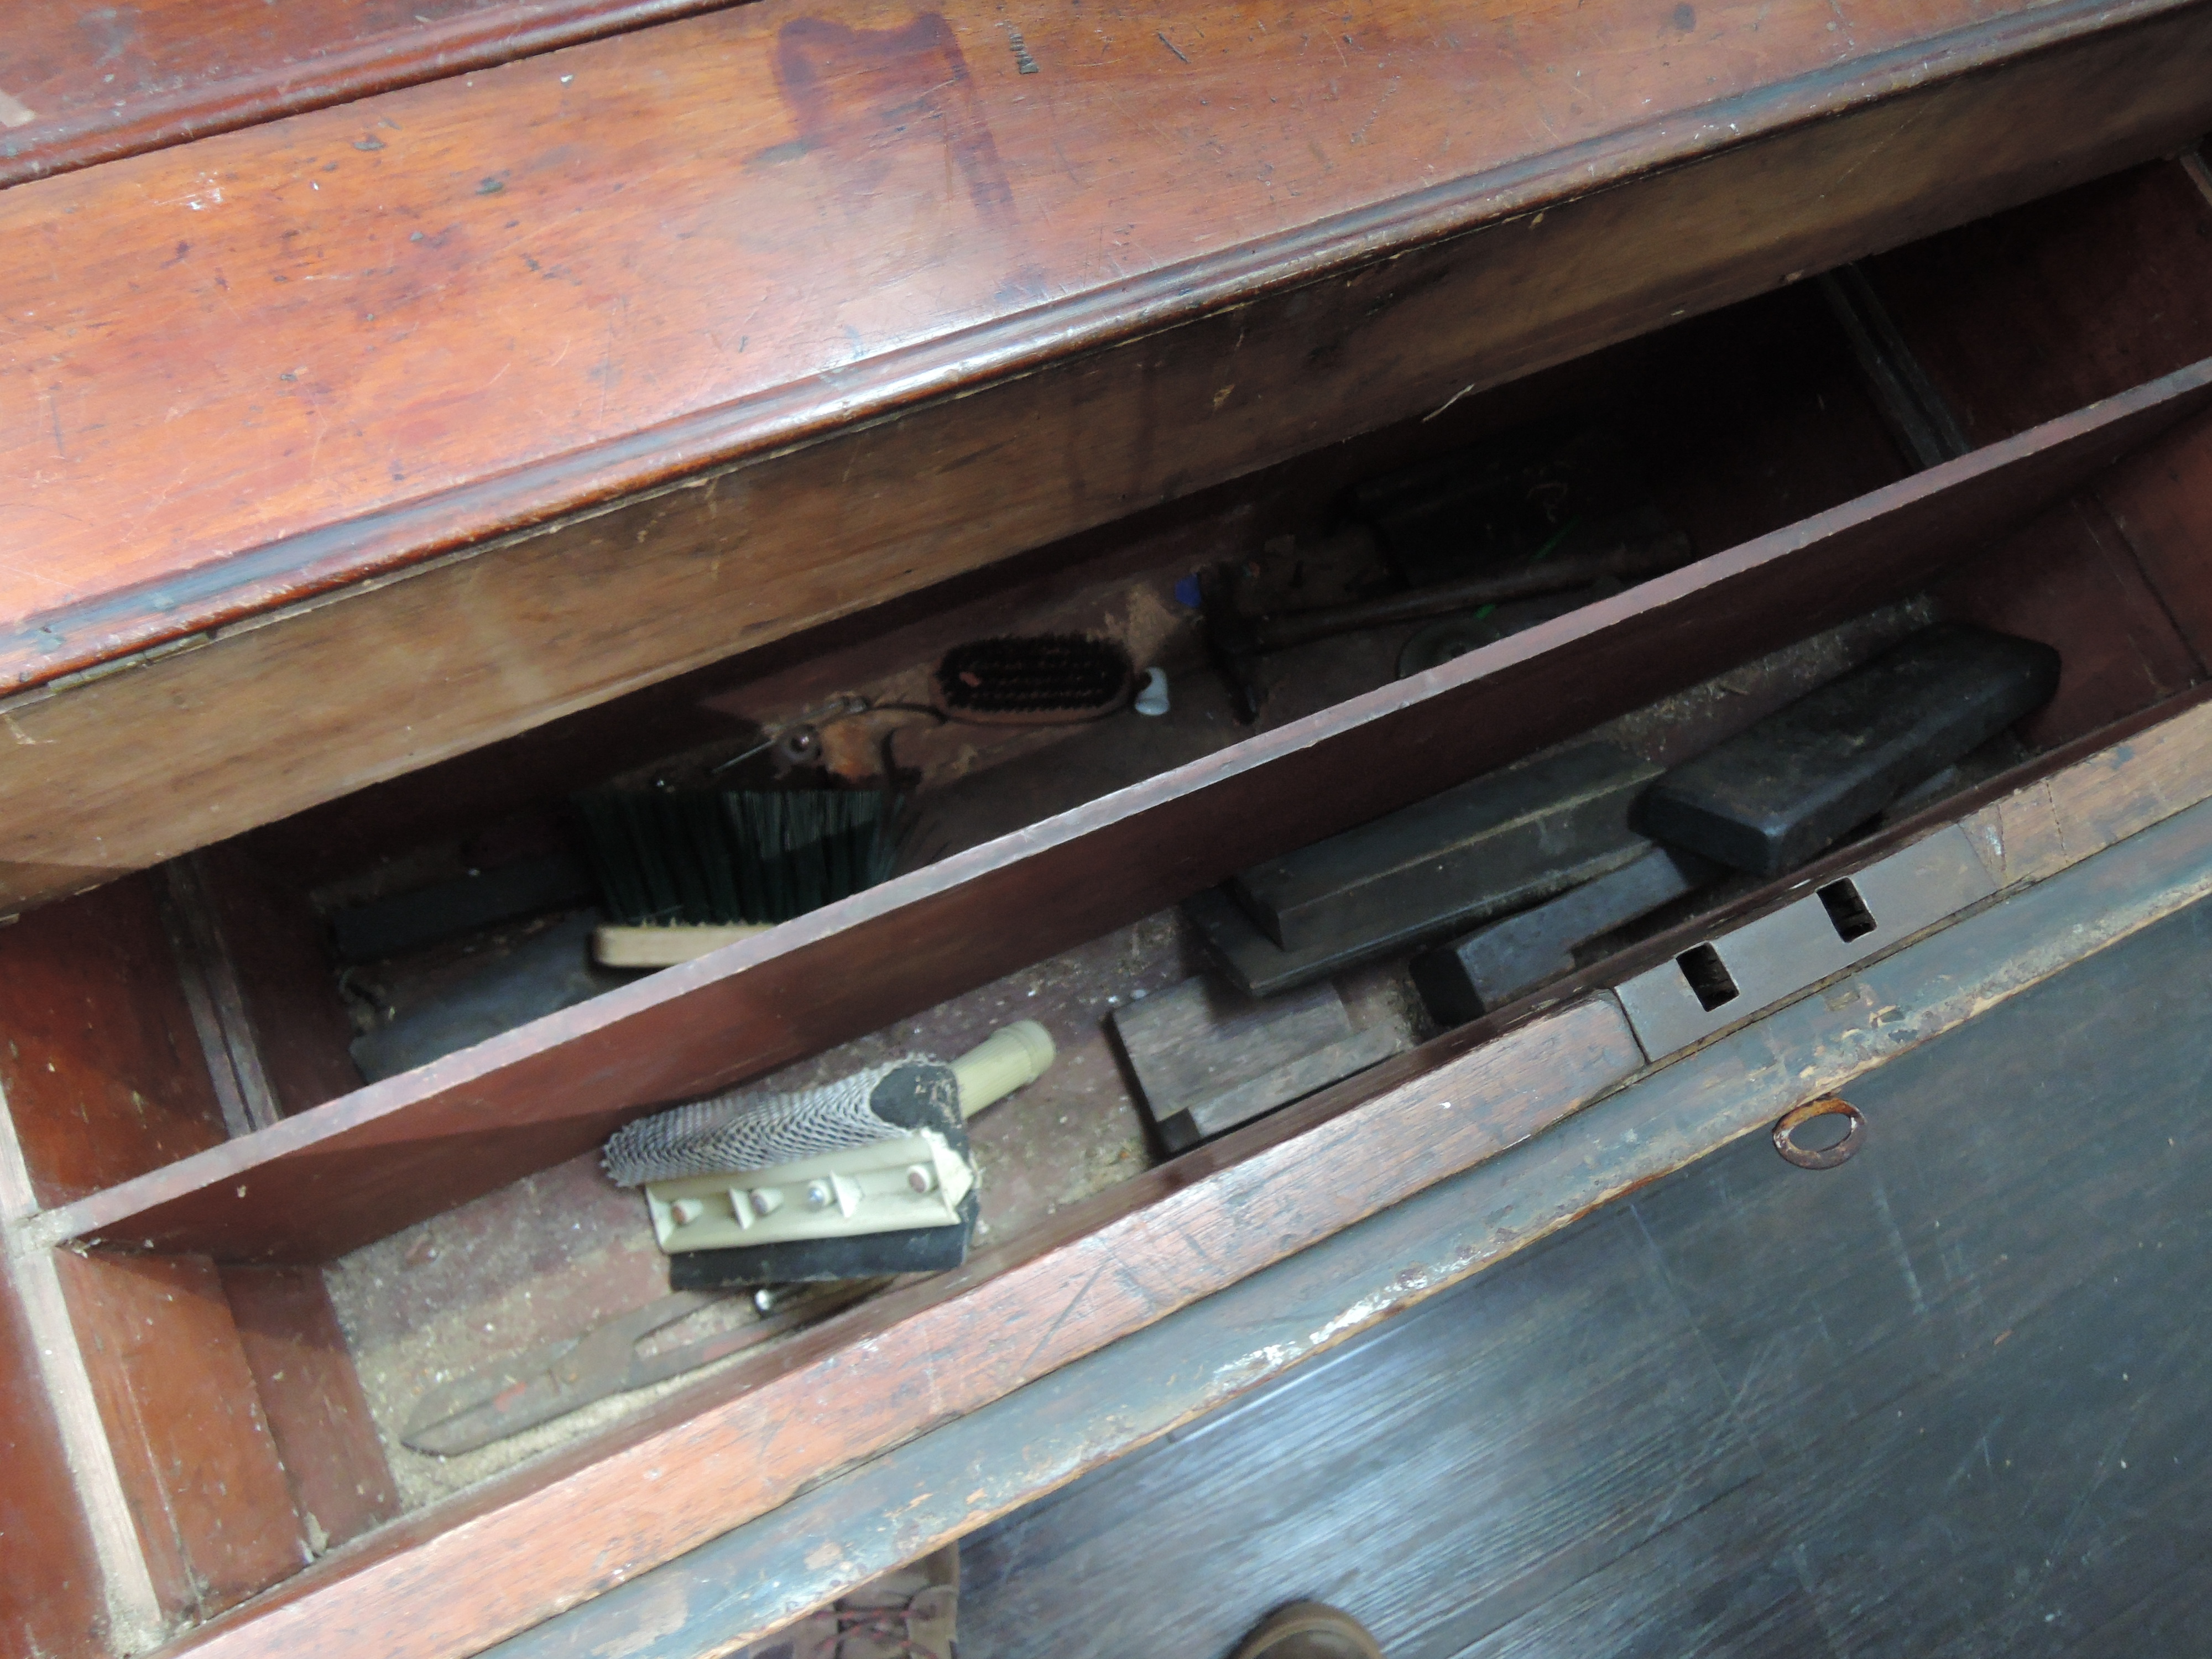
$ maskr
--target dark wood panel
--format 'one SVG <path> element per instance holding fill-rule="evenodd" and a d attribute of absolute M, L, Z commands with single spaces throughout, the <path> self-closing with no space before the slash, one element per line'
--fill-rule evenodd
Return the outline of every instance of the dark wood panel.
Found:
<path fill-rule="evenodd" d="M 49 1656 L 53 1659 L 106 1659 L 108 1615 L 101 1576 L 60 1432 L 45 1389 L 33 1334 L 19 1301 L 11 1274 L 0 1271 L 0 1469 L 6 1471 L 0 1481 L 0 1646 L 13 1654 Z"/>
<path fill-rule="evenodd" d="M 1395 51 L 1389 141 L 1314 156 L 1303 137 L 1249 201 L 1193 169 L 1162 136 L 1184 131 L 1197 71 L 1162 48 L 1107 55 L 1073 91 L 993 109 L 994 142 L 1018 179 L 1018 234 L 977 234 L 958 169 L 889 154 L 887 178 L 860 194 L 927 208 L 920 241 L 823 220 L 822 170 L 872 167 L 842 138 L 793 152 L 765 43 L 787 19 L 781 0 L 575 50 L 612 54 L 604 77 L 549 57 L 503 70 L 497 143 L 462 82 L 394 94 L 406 144 L 357 155 L 364 106 L 206 143 L 189 166 L 228 178 L 222 215 L 194 214 L 193 271 L 162 289 L 174 314 L 133 295 L 131 339 L 84 326 L 66 364 L 100 373 L 32 386 L 81 449 L 64 465 L 46 429 L 21 440 L 32 475 L 96 495 L 87 474 L 111 465 L 175 485 L 134 521 L 138 541 L 44 521 L 35 533 L 80 597 L 36 609 L 13 660 L 20 679 L 39 679 L 687 474 L 698 483 L 10 709 L 33 741 L 0 752 L 0 892 L 20 903 L 184 851 L 560 714 L 1869 251 L 2167 149 L 2212 118 L 2212 8 L 2149 0 L 2131 27 L 2107 8 L 2044 7 L 1924 45 L 1741 88 L 1751 66 L 1810 31 L 1812 57 L 1856 49 L 1808 15 L 1728 14 L 1747 59 L 1708 60 L 1703 46 L 1654 61 L 1643 15 L 1626 3 L 1516 23 L 1515 50 L 1650 68 L 1683 80 L 1704 114 L 1667 122 L 1640 90 L 1561 116 L 1515 101 L 1540 74 L 1498 83 L 1510 97 L 1467 100 L 1468 64 L 1425 11 Z M 143 193 L 191 215 L 198 173 L 167 155 L 42 182 L 1 198 L 39 220 L 1 247 L 61 248 L 108 188 Z M 915 287 L 889 281 L 852 342 L 817 307 L 847 293 L 843 281 L 776 287 L 839 237 L 866 239 L 857 266 L 927 270 L 926 328 L 910 308 Z M 158 360 L 136 330 L 252 357 L 178 421 L 148 424 L 166 398 L 134 391 Z M 76 262 L 87 322 L 141 264 L 176 257 L 167 224 L 110 228 L 98 254 Z M 349 211 L 418 215 L 392 264 L 345 264 Z M 1293 105 L 1343 67 L 1273 64 L 1290 35 L 1237 24 Z M 1062 167 L 1055 143 L 1098 135 L 1123 160 L 1111 185 Z M 721 340 L 730 295 L 781 294 L 746 353 Z M 671 146 L 702 160 L 647 188 L 590 192 Z M 356 310 L 307 304 L 295 293 L 311 276 L 343 283 Z M 121 723 L 148 734 L 126 774 L 100 738 Z M 504 448 L 502 410 L 531 409 L 527 453 Z M 902 410 L 906 418 L 784 454 L 781 447 Z M 974 74 L 1005 76 L 1009 97 L 1033 90 L 994 50 Z M 1052 61 L 1085 64 L 1073 13 Z M 614 294 L 650 295 L 611 338 Z M 284 227 L 313 234 L 302 255 L 272 253 Z M 1015 298 L 1058 289 L 1072 296 L 1002 317 Z M 475 257 L 512 235 L 531 245 L 490 265 Z M 572 120 L 614 173 L 583 167 Z M 1425 144 L 1468 171 L 1437 183 Z M 1268 191 L 1304 192 L 1286 228 Z M 41 251 L 28 283 L 71 259 Z M 219 459 L 185 461 L 198 432 Z"/>
<path fill-rule="evenodd" d="M 2195 421 L 2179 428 L 2099 482 L 2095 494 L 2123 532 L 2187 640 L 2201 658 L 2212 659 L 2212 564 L 2203 555 L 2212 542 L 2212 422 Z"/>
<path fill-rule="evenodd" d="M 138 877 L 54 906 L 0 932 L 0 1079 L 36 1196 L 41 1206 L 59 1205 L 223 1141 L 224 1121 L 180 984 L 153 878 Z"/>
<path fill-rule="evenodd" d="M 1632 1216 L 1615 1212 L 1492 1273 L 1478 1298 L 1448 1292 L 1260 1395 L 981 1534 L 963 1547 L 963 1645 L 999 1656 L 1121 1654 L 1149 1649 L 1219 1654 L 1274 1606 L 1303 1596 L 1350 1606 L 1408 1656 L 1425 1651 L 1416 1633 L 1443 1621 L 1468 1634 L 1503 1626 L 1760 1473 L 1762 1464 Z M 1109 1609 L 1103 1586 L 1145 1587 Z"/>
<path fill-rule="evenodd" d="M 1902 248 L 1869 262 L 1869 270 L 1910 346 L 1945 394 L 1972 441 L 1990 442 L 2212 353 L 2212 204 L 2180 163 L 2166 160 L 2096 185 L 2068 191 Z"/>
<path fill-rule="evenodd" d="M 310 1555 L 216 1268 L 202 1257 L 83 1257 L 66 1251 L 56 1253 L 63 1290 L 157 1596 L 166 1615 L 200 1619 L 236 1603 L 298 1571 Z"/>
<path fill-rule="evenodd" d="M 1436 1297 L 1361 1344 L 981 1532 L 963 1549 L 963 1642 L 1005 1658 L 1164 1648 L 1221 1653 L 1267 1606 L 1306 1594 L 1347 1606 L 1405 1659 L 1540 1655 L 2046 1655 L 2185 1650 L 2212 1585 L 2212 1518 L 2199 1410 L 2207 1361 L 2195 1336 L 2212 1297 L 2203 1192 L 2212 1148 L 2194 1129 L 2212 1048 L 2212 912 L 2198 903 L 1856 1081 L 1849 1091 L 1871 1124 L 1865 1151 L 1837 1172 L 1796 1171 L 1754 1136 L 1592 1217 L 1530 1255 Z M 1643 1505 L 1650 1517 L 1620 1549 L 1547 1552 L 1557 1579 L 1516 1609 L 1516 1551 L 1542 1551 L 1571 1515 L 1595 1538 Z M 1678 1353 L 1667 1388 L 1622 1400 L 1603 1385 L 1662 1352 Z M 1697 1403 L 1711 1368 L 1720 1403 Z M 2162 1631 L 2183 1646 L 2130 1645 Z"/>
<path fill-rule="evenodd" d="M 354 1537 L 399 1513 L 398 1496 L 354 1362 L 318 1268 L 232 1267 L 220 1277 L 295 1504 L 310 1543 L 319 1550 Z"/>
<path fill-rule="evenodd" d="M 721 0 L 313 0 L 272 5 L 266 0 L 147 0 L 123 8 L 80 0 L 52 0 L 15 9 L 0 59 L 0 187 L 441 76 L 457 75 L 591 38 L 706 9 Z"/>
<path fill-rule="evenodd" d="M 621 1427 L 616 1440 L 572 1446 L 335 1552 L 237 1618 L 217 1622 L 181 1650 L 236 1656 L 289 1654 L 310 1638 L 323 1652 L 374 1651 L 386 1659 L 426 1659 L 473 1651 L 781 1503 L 819 1478 L 1015 1389 L 1534 1133 L 1619 1081 L 1642 1062 L 1620 1011 L 1607 1000 L 1579 1004 L 1336 1117 L 1327 1101 L 1297 1106 L 1060 1213 L 1049 1231 L 976 1254 L 964 1267 L 889 1293 L 674 1396 Z M 1294 1176 L 1316 1163 L 1340 1172 L 1322 1192 Z M 877 1383 L 855 1387 L 857 1350 Z M 610 1547 L 607 1517 L 620 1513 L 619 1540 Z M 471 1586 L 465 1597 L 434 1594 L 458 1582 Z"/>
<path fill-rule="evenodd" d="M 324 924 L 280 860 L 255 836 L 204 848 L 194 859 L 239 981 L 256 1049 L 279 1110 L 291 1115 L 357 1089 L 363 1080 L 347 1054 L 354 1028 L 336 987 Z"/>
<path fill-rule="evenodd" d="M 1133 921 L 1255 861 L 1387 811 L 1906 592 L 2212 395 L 2210 363 L 1970 455 L 1390 687 L 832 906 L 696 963 L 641 981 L 73 1206 L 58 1224 L 75 1235 L 151 1239 L 157 1249 L 207 1250 L 229 1260 L 312 1260 L 334 1255 L 590 1146 L 638 1109 L 719 1087 L 866 1031 Z"/>

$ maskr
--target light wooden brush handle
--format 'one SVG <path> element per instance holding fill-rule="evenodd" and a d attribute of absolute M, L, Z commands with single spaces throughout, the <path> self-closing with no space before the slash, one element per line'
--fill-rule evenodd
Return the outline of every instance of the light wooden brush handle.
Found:
<path fill-rule="evenodd" d="M 1021 1020 L 997 1031 L 978 1046 L 951 1062 L 958 1086 L 963 1118 L 970 1118 L 999 1099 L 1041 1077 L 1054 1061 L 1057 1050 L 1044 1026 L 1033 1020 Z"/>

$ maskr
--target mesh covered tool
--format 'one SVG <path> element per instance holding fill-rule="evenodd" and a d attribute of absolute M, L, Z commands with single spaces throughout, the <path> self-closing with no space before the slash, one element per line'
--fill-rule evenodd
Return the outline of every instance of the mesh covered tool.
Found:
<path fill-rule="evenodd" d="M 949 1064 L 924 1057 L 869 1069 L 824 1087 L 785 1095 L 732 1094 L 679 1106 L 626 1127 L 607 1143 L 605 1165 L 618 1184 L 644 1187 L 658 1241 L 672 1257 L 677 1288 L 860 1276 L 957 1264 L 978 1213 L 966 1119 L 1042 1074 L 1054 1057 L 1051 1037 L 1034 1021 L 1020 1021 Z"/>
<path fill-rule="evenodd" d="M 765 1096 L 737 1091 L 673 1108 L 627 1125 L 611 1138 L 604 1152 L 605 1168 L 617 1184 L 628 1187 L 688 1176 L 759 1170 L 896 1138 L 904 1131 L 872 1110 L 871 1099 L 878 1085 L 897 1067 L 885 1065 L 865 1070 L 829 1085 L 791 1094 Z"/>

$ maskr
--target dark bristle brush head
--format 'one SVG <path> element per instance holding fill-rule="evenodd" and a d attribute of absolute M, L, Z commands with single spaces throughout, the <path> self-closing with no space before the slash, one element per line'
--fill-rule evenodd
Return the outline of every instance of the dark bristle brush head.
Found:
<path fill-rule="evenodd" d="M 949 650 L 938 665 L 935 678 L 939 703 L 951 719 L 977 723 L 1024 724 L 1073 723 L 1099 718 L 1123 708 L 1132 696 L 1134 677 L 1128 653 L 1113 640 L 1079 635 L 994 637 L 969 642 Z"/>
<path fill-rule="evenodd" d="M 873 792 L 815 791 L 721 792 L 657 790 L 599 792 L 576 799 L 576 819 L 608 918 L 622 925 L 772 923 L 786 921 L 887 880 L 897 860 L 897 799 Z"/>

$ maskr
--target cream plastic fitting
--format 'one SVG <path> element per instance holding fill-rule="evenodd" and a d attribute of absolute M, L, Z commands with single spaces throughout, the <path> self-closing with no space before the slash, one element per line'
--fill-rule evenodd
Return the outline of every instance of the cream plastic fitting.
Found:
<path fill-rule="evenodd" d="M 970 1118 L 998 1100 L 1041 1077 L 1056 1058 L 1056 1048 L 1048 1030 L 1035 1020 L 1020 1020 L 999 1030 L 950 1065 L 958 1085 L 960 1107 L 963 1118 Z"/>

